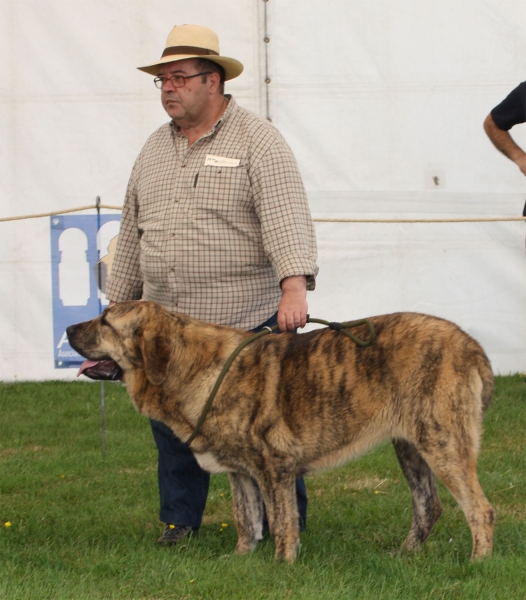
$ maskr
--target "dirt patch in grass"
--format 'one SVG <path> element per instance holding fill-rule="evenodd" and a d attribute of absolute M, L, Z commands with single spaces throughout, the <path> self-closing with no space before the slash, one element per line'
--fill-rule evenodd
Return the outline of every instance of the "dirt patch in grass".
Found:
<path fill-rule="evenodd" d="M 6 448 L 0 449 L 0 458 L 11 458 L 18 455 L 30 455 L 45 454 L 49 454 L 52 450 L 51 448 L 38 445 L 29 445 L 24 447 L 14 448 Z"/>

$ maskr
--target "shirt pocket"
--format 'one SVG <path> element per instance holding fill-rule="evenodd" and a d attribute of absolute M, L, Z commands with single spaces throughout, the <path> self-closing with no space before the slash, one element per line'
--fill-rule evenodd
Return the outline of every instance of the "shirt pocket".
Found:
<path fill-rule="evenodd" d="M 235 213 L 245 210 L 253 204 L 250 180 L 248 172 L 248 163 L 244 163 L 234 167 L 227 167 L 205 166 L 201 168 L 195 181 L 193 207 L 192 211 L 196 219 L 231 218 Z"/>
<path fill-rule="evenodd" d="M 138 209 L 138 225 L 140 230 L 161 230 L 166 228 L 166 217 L 168 209 L 172 201 L 174 190 L 176 183 L 173 164 L 171 161 L 160 161 L 155 166 L 144 170 L 139 181 L 137 192 L 138 198 L 140 199 Z"/>
<path fill-rule="evenodd" d="M 140 199 L 138 210 L 138 227 L 140 235 L 140 242 L 141 254 L 153 256 L 162 256 L 165 251 L 169 233 L 167 220 L 173 183 L 168 177 L 160 178 L 151 178 L 143 177 L 146 181 L 138 191 L 138 195 Z"/>

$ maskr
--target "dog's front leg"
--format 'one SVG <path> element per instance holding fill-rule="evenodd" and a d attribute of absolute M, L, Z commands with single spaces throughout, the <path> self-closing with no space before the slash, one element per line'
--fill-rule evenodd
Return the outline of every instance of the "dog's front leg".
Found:
<path fill-rule="evenodd" d="M 256 482 L 248 476 L 237 473 L 229 473 L 233 502 L 234 517 L 238 538 L 235 553 L 244 554 L 254 550 L 258 542 L 263 538 L 263 516 L 264 512 L 262 496 Z"/>
<path fill-rule="evenodd" d="M 267 469 L 264 474 L 263 480 L 259 483 L 264 499 L 270 531 L 275 543 L 275 559 L 284 560 L 291 564 L 295 561 L 299 544 L 299 514 L 297 505 L 295 481 L 296 477 L 293 473 L 281 474 L 272 473 Z"/>

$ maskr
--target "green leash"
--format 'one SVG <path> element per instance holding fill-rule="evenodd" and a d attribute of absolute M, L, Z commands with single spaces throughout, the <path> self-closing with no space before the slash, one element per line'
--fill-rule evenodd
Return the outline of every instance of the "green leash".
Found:
<path fill-rule="evenodd" d="M 360 347 L 365 347 L 374 343 L 375 339 L 375 331 L 374 326 L 370 320 L 366 319 L 341 323 L 324 321 L 307 316 L 307 323 L 317 323 L 327 326 L 331 329 L 342 332 L 346 335 Z M 278 329 L 278 325 L 274 325 L 272 328 L 266 327 L 261 331 L 244 340 L 233 352 L 225 364 L 212 390 L 200 416 L 194 430 L 185 443 L 189 446 L 197 435 L 204 422 L 208 412 L 223 380 L 230 367 L 243 348 L 260 337 L 270 334 Z M 347 330 L 364 324 L 368 326 L 369 332 L 369 338 L 366 340 L 362 340 Z"/>

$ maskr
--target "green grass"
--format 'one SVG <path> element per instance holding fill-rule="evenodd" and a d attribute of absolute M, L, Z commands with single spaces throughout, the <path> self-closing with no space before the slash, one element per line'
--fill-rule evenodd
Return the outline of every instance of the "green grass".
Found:
<path fill-rule="evenodd" d="M 299 558 L 292 567 L 273 561 L 273 542 L 265 539 L 253 554 L 241 557 L 233 554 L 236 539 L 231 510 L 230 492 L 226 476 L 213 476 L 206 514 L 199 536 L 173 548 L 159 548 L 154 542 L 159 533 L 156 452 L 148 421 L 136 413 L 120 384 L 106 383 L 106 457 L 101 457 L 100 384 L 55 382 L 0 384 L 0 598 L 4 599 L 223 599 L 443 599 L 526 599 L 526 382 L 519 375 L 498 378 L 495 397 L 486 417 L 479 471 L 483 488 L 498 513 L 494 557 L 479 564 L 470 564 L 471 536 L 463 515 L 447 491 L 440 489 L 445 511 L 420 553 L 400 556 L 396 551 L 407 534 L 411 519 L 411 497 L 389 444 L 339 469 L 307 478 L 310 502 L 308 529 L 302 536 Z"/>

